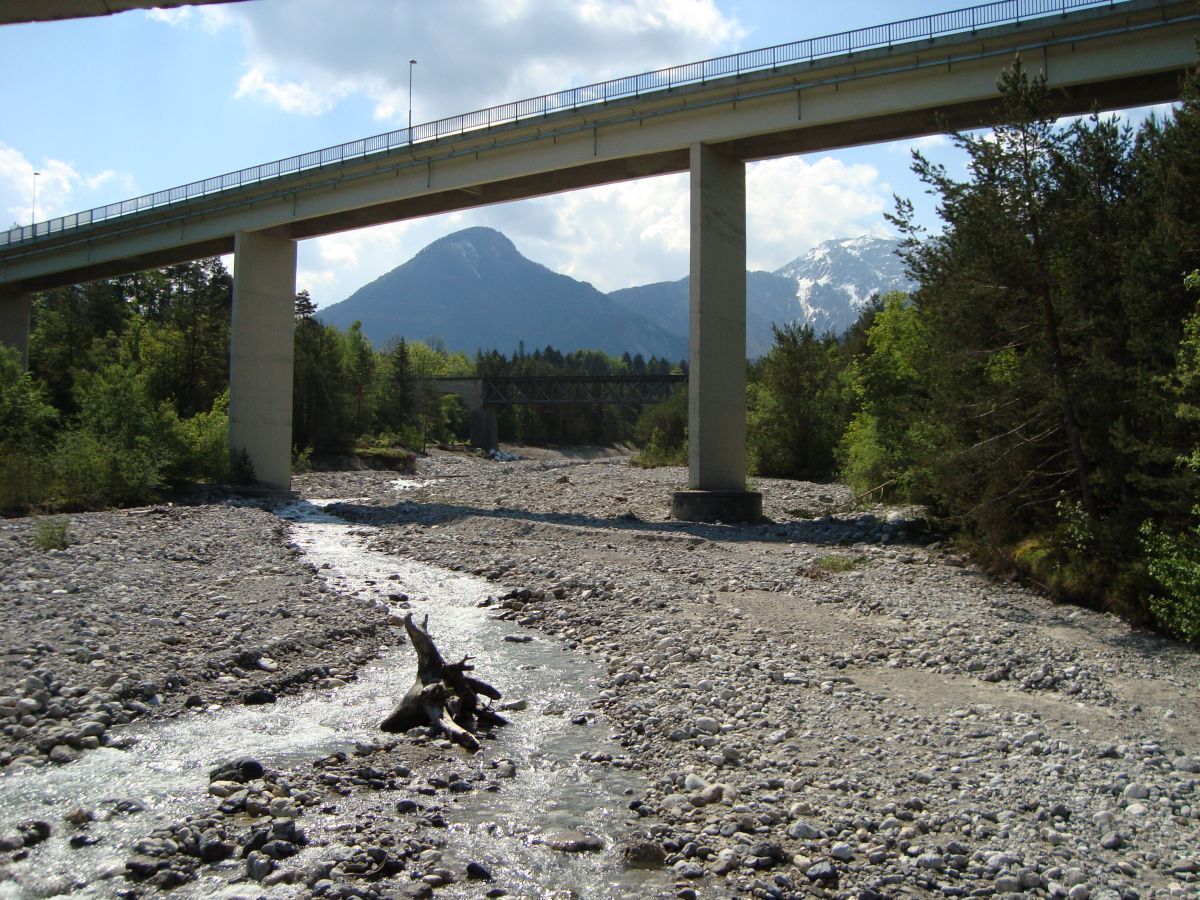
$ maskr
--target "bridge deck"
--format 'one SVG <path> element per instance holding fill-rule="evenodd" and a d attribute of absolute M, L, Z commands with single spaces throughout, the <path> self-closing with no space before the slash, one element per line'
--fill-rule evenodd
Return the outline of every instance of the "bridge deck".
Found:
<path fill-rule="evenodd" d="M 1175 99 L 1180 74 L 1195 62 L 1196 6 L 1191 0 L 1004 0 L 997 3 L 705 61 L 578 88 L 320 150 L 0 234 L 0 286 L 9 292 L 34 290 L 232 251 L 235 232 L 260 230 L 293 240 L 390 221 L 688 169 L 690 145 L 709 142 L 730 157 L 748 160 L 919 135 L 953 127 L 986 126 L 996 113 L 996 73 L 1018 52 L 1046 71 L 1062 114 Z"/>

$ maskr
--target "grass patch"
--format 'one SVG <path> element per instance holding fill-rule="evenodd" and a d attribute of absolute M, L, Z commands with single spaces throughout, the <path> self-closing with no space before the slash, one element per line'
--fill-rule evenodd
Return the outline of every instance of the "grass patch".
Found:
<path fill-rule="evenodd" d="M 409 449 L 402 447 L 360 447 L 355 448 L 355 453 L 365 466 L 372 469 L 390 470 L 405 474 L 412 474 L 415 470 L 416 455 Z"/>
<path fill-rule="evenodd" d="M 630 463 L 634 467 L 647 469 L 676 466 L 687 466 L 687 448 L 670 450 L 649 446 L 631 458 Z"/>
<path fill-rule="evenodd" d="M 838 554 L 827 554 L 817 558 L 816 565 L 826 572 L 834 573 L 838 573 L 850 571 L 856 568 L 859 564 L 859 559 L 855 557 L 846 556 Z"/>
<path fill-rule="evenodd" d="M 858 567 L 861 561 L 858 557 L 848 556 L 840 554 L 824 554 L 812 563 L 801 567 L 797 570 L 797 574 L 809 578 L 819 580 L 827 578 L 833 574 L 848 572 Z"/>
<path fill-rule="evenodd" d="M 34 544 L 39 550 L 48 551 L 53 549 L 62 550 L 67 548 L 71 542 L 69 531 L 69 520 L 64 517 L 38 518 L 35 525 Z"/>

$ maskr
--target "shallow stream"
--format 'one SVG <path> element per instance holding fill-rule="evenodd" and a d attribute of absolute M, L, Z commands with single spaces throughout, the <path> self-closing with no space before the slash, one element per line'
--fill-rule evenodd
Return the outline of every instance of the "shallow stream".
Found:
<path fill-rule="evenodd" d="M 292 526 L 294 539 L 333 586 L 363 603 L 387 604 L 391 595 L 406 594 L 417 616 L 429 613 L 430 630 L 447 660 L 472 655 L 478 675 L 502 690 L 506 700 L 527 699 L 528 710 L 508 714 L 513 724 L 499 730 L 475 761 L 455 747 L 463 769 L 500 756 L 515 761 L 518 774 L 496 793 L 478 792 L 455 799 L 444 863 L 483 863 L 513 898 L 607 898 L 673 896 L 667 873 L 623 868 L 618 839 L 630 829 L 629 797 L 641 789 L 638 777 L 624 769 L 579 760 L 582 753 L 621 753 L 603 720 L 576 726 L 570 720 L 590 709 L 601 672 L 594 662 L 492 617 L 494 612 L 477 606 L 495 588 L 485 581 L 369 550 L 362 539 L 370 529 L 350 524 L 312 503 L 297 502 L 278 511 Z M 331 691 L 312 692 L 267 706 L 220 709 L 165 722 L 135 724 L 113 735 L 126 738 L 127 749 L 104 748 L 86 753 L 75 763 L 0 776 L 0 834 L 31 818 L 51 822 L 54 834 L 9 870 L 13 880 L 0 881 L 0 899 L 51 896 L 110 896 L 128 884 L 119 876 L 133 844 L 155 828 L 212 809 L 206 773 L 221 760 L 250 755 L 274 769 L 285 768 L 383 737 L 376 726 L 412 682 L 412 652 L 402 647 L 365 668 L 355 682 Z M 598 854 L 562 854 L 535 842 L 538 834 L 575 829 L 602 837 L 608 849 Z M 89 831 L 101 840 L 94 847 L 70 848 L 62 816 L 80 806 L 102 813 Z M 171 892 L 176 897 L 243 895 L 218 872 Z M 466 883 L 437 890 L 442 897 L 481 897 L 486 888 Z M 266 891 L 254 885 L 254 895 L 292 896 L 301 888 L 284 884 Z M 130 815 L 117 812 L 119 802 L 133 800 L 145 808 Z"/>

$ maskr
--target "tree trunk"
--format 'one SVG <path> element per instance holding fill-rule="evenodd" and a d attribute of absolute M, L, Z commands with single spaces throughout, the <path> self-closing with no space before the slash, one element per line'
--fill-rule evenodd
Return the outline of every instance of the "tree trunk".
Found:
<path fill-rule="evenodd" d="M 428 631 L 428 615 L 418 627 L 410 613 L 404 618 L 404 625 L 417 656 L 417 672 L 413 684 L 390 715 L 381 724 L 381 730 L 397 733 L 421 726 L 437 727 L 451 740 L 474 752 L 481 747 L 472 730 L 481 724 L 489 726 L 506 724 L 506 720 L 487 706 L 480 706 L 480 695 L 496 700 L 502 694 L 490 685 L 465 673 L 475 670 L 466 655 L 459 663 L 445 663 Z"/>

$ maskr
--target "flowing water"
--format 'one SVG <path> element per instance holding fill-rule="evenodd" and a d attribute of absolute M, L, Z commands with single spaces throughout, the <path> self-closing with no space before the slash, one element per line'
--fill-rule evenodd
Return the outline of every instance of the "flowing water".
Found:
<path fill-rule="evenodd" d="M 476 605 L 494 589 L 485 581 L 366 549 L 363 526 L 352 526 L 314 504 L 300 501 L 278 511 L 292 526 L 294 539 L 334 586 L 366 603 L 387 604 L 389 595 L 406 593 L 417 615 L 429 614 L 431 632 L 447 660 L 472 655 L 479 675 L 503 691 L 506 700 L 526 698 L 528 710 L 508 714 L 513 724 L 498 730 L 480 757 L 512 759 L 519 774 L 496 791 L 460 796 L 453 807 L 444 863 L 484 863 L 511 896 L 534 898 L 607 898 L 672 896 L 667 873 L 622 868 L 617 841 L 629 828 L 628 795 L 640 790 L 640 779 L 625 769 L 580 761 L 580 753 L 620 753 L 604 724 L 572 725 L 571 718 L 589 709 L 601 672 L 595 663 L 542 638 L 520 643 L 503 640 L 520 630 Z M 205 774 L 220 761 L 247 754 L 278 770 L 381 738 L 376 726 L 412 682 L 412 653 L 405 649 L 389 653 L 360 672 L 359 680 L 335 690 L 312 692 L 265 707 L 217 709 L 166 722 L 135 724 L 121 731 L 127 749 L 102 748 L 69 765 L 11 773 L 0 778 L 0 833 L 9 833 L 21 822 L 39 818 L 52 823 L 53 836 L 9 869 L 10 880 L 0 880 L 0 899 L 54 895 L 107 896 L 127 883 L 118 876 L 132 844 L 159 826 L 213 809 Z M 535 841 L 540 833 L 578 829 L 604 838 L 608 850 L 594 854 L 558 854 Z M 62 815 L 80 806 L 102 813 L 89 830 L 100 842 L 77 850 L 68 846 Z M 172 896 L 232 896 L 235 892 L 218 873 L 172 892 Z M 439 897 L 482 896 L 478 885 L 462 884 L 439 889 Z M 254 893 L 289 897 L 297 887 L 281 886 L 265 891 Z M 120 802 L 134 800 L 144 808 L 139 813 L 120 813 Z M 462 769 L 484 764 L 455 749 Z M 320 848 L 310 848 L 304 856 L 319 859 Z"/>

